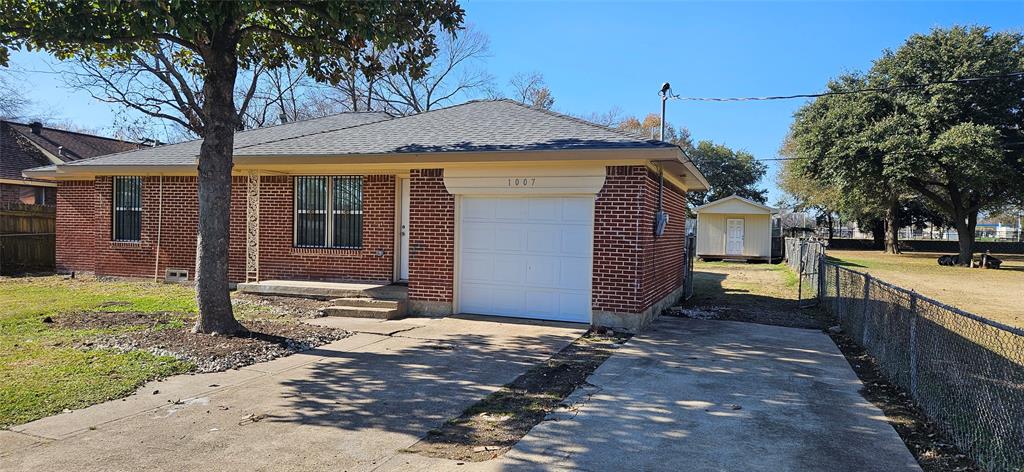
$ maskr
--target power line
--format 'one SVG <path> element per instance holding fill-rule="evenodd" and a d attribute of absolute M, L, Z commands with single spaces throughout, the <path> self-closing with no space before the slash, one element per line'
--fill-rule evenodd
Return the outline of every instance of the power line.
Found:
<path fill-rule="evenodd" d="M 805 98 L 814 98 L 833 95 L 845 95 L 861 93 L 882 92 L 888 92 L 925 87 L 943 84 L 960 84 L 1016 77 L 1024 77 L 1024 71 L 1003 74 L 946 80 L 916 84 L 909 84 L 884 87 L 872 87 L 853 90 L 803 94 L 754 97 L 683 97 L 676 95 L 669 95 L 669 99 L 685 101 L 724 102 L 759 101 L 782 100 Z"/>

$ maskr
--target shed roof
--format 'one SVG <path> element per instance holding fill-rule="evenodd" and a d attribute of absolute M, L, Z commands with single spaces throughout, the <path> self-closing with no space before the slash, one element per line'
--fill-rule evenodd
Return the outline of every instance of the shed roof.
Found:
<path fill-rule="evenodd" d="M 734 194 L 730 196 L 704 204 L 695 208 L 696 213 L 717 213 L 716 208 L 724 208 L 724 205 L 731 202 L 737 202 L 750 208 L 748 213 L 757 214 L 769 214 L 778 213 L 777 209 L 768 206 Z M 728 213 L 736 213 L 734 210 Z"/>

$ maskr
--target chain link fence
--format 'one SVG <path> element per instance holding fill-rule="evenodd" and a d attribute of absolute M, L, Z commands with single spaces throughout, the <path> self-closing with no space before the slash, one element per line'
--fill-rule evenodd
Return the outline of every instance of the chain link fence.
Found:
<path fill-rule="evenodd" d="M 1024 471 L 1024 331 L 985 319 L 829 261 L 820 253 L 816 259 L 819 301 L 822 307 L 836 316 L 845 332 L 864 347 L 891 381 L 908 391 L 928 416 L 947 432 L 956 444 L 985 468 L 992 471 Z M 798 269 L 805 268 L 808 261 L 801 258 Z"/>
<path fill-rule="evenodd" d="M 813 306 L 818 303 L 819 276 L 820 262 L 823 258 L 825 253 L 825 244 L 819 241 L 796 238 L 785 238 L 785 260 L 788 266 L 796 272 L 798 276 L 797 288 L 798 292 L 799 306 L 803 308 Z"/>

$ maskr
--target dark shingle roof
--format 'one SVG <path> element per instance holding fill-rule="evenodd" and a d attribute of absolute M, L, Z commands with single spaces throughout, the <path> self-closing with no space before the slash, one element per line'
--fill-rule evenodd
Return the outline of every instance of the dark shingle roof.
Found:
<path fill-rule="evenodd" d="M 638 138 L 630 134 L 550 111 L 529 107 L 510 100 L 471 101 L 471 102 L 424 113 L 337 131 L 281 140 L 238 149 L 236 156 L 381 154 L 398 153 L 516 151 L 595 149 L 651 148 L 675 147 L 671 144 Z"/>
<path fill-rule="evenodd" d="M 63 161 L 68 162 L 114 153 L 138 149 L 142 146 L 137 143 L 124 141 L 116 139 L 82 133 L 44 127 L 40 127 L 40 134 L 33 133 L 30 124 L 7 122 L 10 127 L 35 144 Z"/>
<path fill-rule="evenodd" d="M 414 115 L 390 119 L 388 115 L 373 113 L 345 114 L 238 133 L 235 139 L 235 156 L 299 156 L 447 152 L 531 151 L 593 149 L 639 149 L 672 148 L 672 144 L 640 138 L 631 134 L 546 110 L 532 108 L 510 100 L 475 101 Z M 76 163 L 72 165 L 193 165 L 197 156 L 200 141 L 183 143 L 106 156 Z"/>
<path fill-rule="evenodd" d="M 320 118 L 299 121 L 238 132 L 235 135 L 234 146 L 235 152 L 244 147 L 301 136 L 338 130 L 368 123 L 391 119 L 391 115 L 381 112 L 357 112 L 355 113 L 343 113 Z M 202 139 L 185 142 L 142 149 L 140 150 L 109 155 L 74 163 L 75 166 L 92 165 L 193 165 L 198 156 Z"/>
<path fill-rule="evenodd" d="M 5 121 L 0 121 L 0 178 L 26 180 L 22 175 L 22 170 L 53 164 L 40 149 L 66 162 L 70 162 L 116 152 L 138 149 L 139 144 L 98 136 L 44 127 L 40 128 L 40 134 L 33 133 L 31 125 Z"/>

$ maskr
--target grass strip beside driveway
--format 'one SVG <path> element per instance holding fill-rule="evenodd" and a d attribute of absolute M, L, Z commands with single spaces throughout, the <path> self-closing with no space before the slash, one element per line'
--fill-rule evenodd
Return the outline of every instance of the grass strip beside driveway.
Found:
<path fill-rule="evenodd" d="M 95 279 L 69 279 L 59 276 L 0 279 L 0 408 L 0 427 L 6 427 L 127 395 L 147 381 L 189 371 L 192 365 L 173 358 L 140 351 L 123 352 L 105 349 L 83 350 L 75 347 L 76 343 L 97 335 L 113 334 L 143 327 L 115 327 L 103 329 L 66 329 L 52 326 L 51 320 L 60 314 L 87 311 L 117 312 L 128 311 L 148 313 L 171 312 L 183 317 L 196 311 L 191 287 L 132 281 L 103 281 Z"/>

